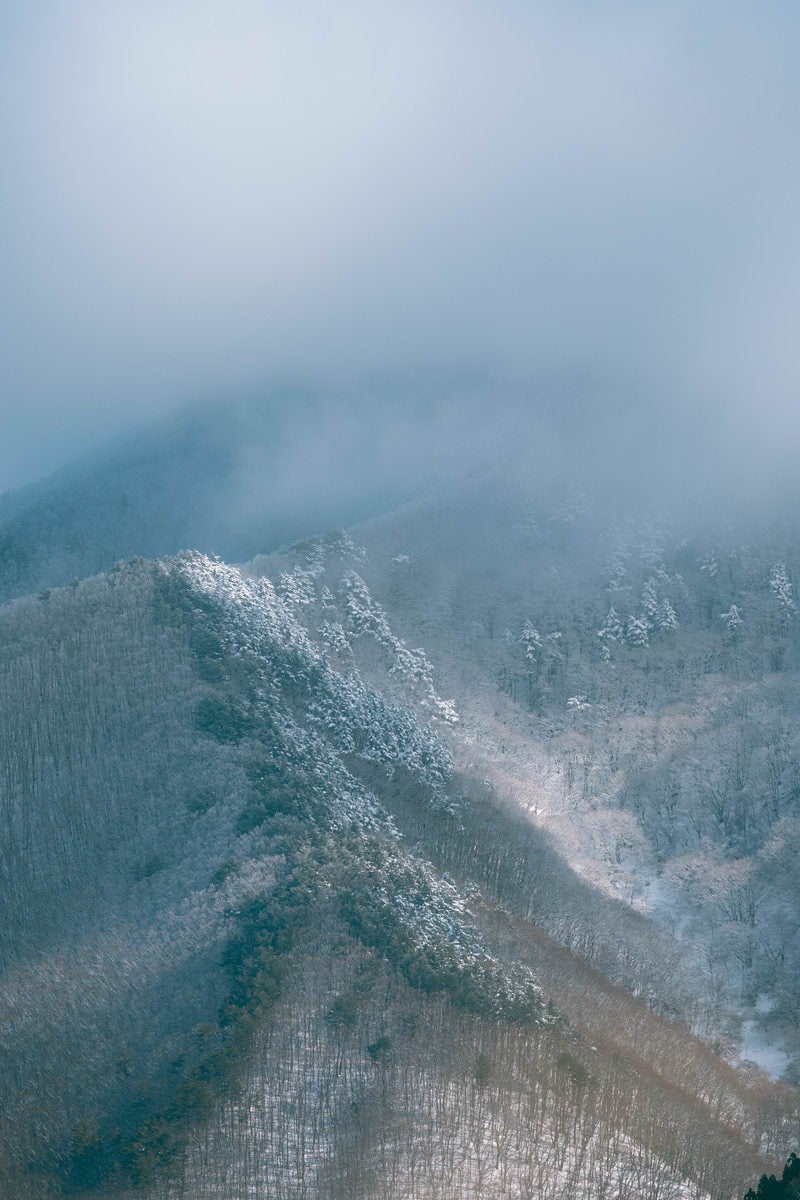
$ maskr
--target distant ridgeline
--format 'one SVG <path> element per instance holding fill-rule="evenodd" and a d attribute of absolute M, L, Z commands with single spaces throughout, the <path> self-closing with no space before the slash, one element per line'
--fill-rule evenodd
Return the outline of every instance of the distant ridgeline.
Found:
<path fill-rule="evenodd" d="M 0 602 L 83 578 L 137 555 L 152 559 L 192 547 L 239 561 L 329 528 L 366 520 L 416 496 L 442 475 L 442 446 L 449 443 L 444 431 L 462 423 L 455 405 L 448 418 L 435 403 L 417 405 L 374 388 L 361 396 L 333 396 L 315 389 L 282 385 L 253 398 L 192 408 L 139 434 L 120 439 L 38 483 L 0 496 Z M 416 421 L 436 432 L 416 440 L 413 454 L 397 454 L 395 437 Z"/>

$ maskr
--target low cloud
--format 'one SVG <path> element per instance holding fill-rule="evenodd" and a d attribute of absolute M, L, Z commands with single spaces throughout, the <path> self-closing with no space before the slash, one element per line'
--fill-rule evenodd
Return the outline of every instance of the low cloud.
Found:
<path fill-rule="evenodd" d="M 441 371 L 477 372 L 515 390 L 553 380 L 554 396 L 576 379 L 598 405 L 611 392 L 632 397 L 642 413 L 703 411 L 702 422 L 740 428 L 742 446 L 755 428 L 761 464 L 796 435 L 800 352 L 792 324 L 800 299 L 800 175 L 794 127 L 800 88 L 793 55 L 800 13 L 789 3 L 634 4 L 445 2 L 226 2 L 46 1 L 2 13 L 1 130 L 6 187 L 0 205 L 4 264 L 0 488 L 18 484 L 105 437 L 197 397 L 239 393 L 276 374 L 341 386 L 376 371 L 434 378 Z"/>

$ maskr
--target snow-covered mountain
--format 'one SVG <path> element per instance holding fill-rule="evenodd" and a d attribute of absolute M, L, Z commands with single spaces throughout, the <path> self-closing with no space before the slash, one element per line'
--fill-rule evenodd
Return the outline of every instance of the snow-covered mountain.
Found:
<path fill-rule="evenodd" d="M 0 1030 L 4 1060 L 0 1181 L 13 1197 L 144 1195 L 148 1198 L 530 1196 L 736 1197 L 799 1144 L 795 1091 L 799 1019 L 797 706 L 800 540 L 786 519 L 712 521 L 634 512 L 590 490 L 533 478 L 512 459 L 353 529 L 310 538 L 237 567 L 215 558 L 213 508 L 192 507 L 205 467 L 188 456 L 186 499 L 167 541 L 191 515 L 199 550 L 149 561 L 137 556 L 100 575 L 60 587 L 67 565 L 51 551 L 64 529 L 36 539 L 45 508 L 10 499 L 17 536 L 26 529 L 39 592 L 0 609 L 2 896 Z M 124 559 L 141 516 L 137 499 L 119 520 L 112 505 L 103 519 L 102 560 Z M 108 477 L 86 464 L 80 477 L 101 496 Z M 363 515 L 375 495 L 353 485 Z M 6 575 L 6 595 L 20 589 L 24 575 Z M 87 514 L 79 504 L 67 517 L 79 529 Z M 223 454 L 214 496 L 227 488 Z"/>
<path fill-rule="evenodd" d="M 600 937 L 587 953 L 611 977 L 642 990 L 666 1013 L 677 1002 L 684 1019 L 705 1036 L 723 1038 L 774 1076 L 794 1080 L 800 1053 L 797 981 L 800 974 L 800 883 L 797 872 L 800 826 L 800 748 L 796 727 L 800 678 L 800 621 L 795 582 L 800 576 L 800 535 L 785 516 L 728 522 L 616 512 L 572 487 L 540 492 L 525 481 L 488 475 L 448 494 L 369 524 L 356 533 L 365 548 L 362 563 L 352 562 L 401 635 L 422 640 L 436 664 L 440 689 L 453 698 L 460 715 L 456 761 L 488 777 L 514 810 L 524 812 L 588 884 L 657 922 L 676 942 L 681 966 L 664 963 L 662 983 L 652 963 L 633 986 L 635 951 L 626 932 L 624 954 L 610 953 Z M 574 933 L 552 932 L 579 949 L 587 938 L 583 916 Z M 682 977 L 695 1005 L 673 1000 L 670 983 Z M 303 547 L 293 553 L 302 571 Z"/>

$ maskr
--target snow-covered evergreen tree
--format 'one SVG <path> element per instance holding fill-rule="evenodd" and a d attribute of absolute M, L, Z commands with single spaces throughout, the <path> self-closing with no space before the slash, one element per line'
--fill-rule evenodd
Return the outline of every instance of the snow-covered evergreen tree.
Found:
<path fill-rule="evenodd" d="M 542 649 L 542 641 L 540 633 L 529 620 L 525 620 L 520 637 L 520 641 L 524 648 L 525 656 L 526 660 L 531 664 L 535 664 L 537 662 Z"/>
<path fill-rule="evenodd" d="M 626 640 L 630 646 L 645 647 L 649 645 L 649 627 L 647 621 L 642 616 L 631 615 L 628 620 L 626 630 Z"/>
<path fill-rule="evenodd" d="M 619 643 L 623 643 L 625 639 L 625 630 L 615 608 L 611 606 L 608 612 L 603 625 L 598 632 L 598 637 L 604 641 L 611 641 Z"/>
<path fill-rule="evenodd" d="M 657 582 L 654 577 L 650 577 L 645 583 L 642 590 L 641 599 L 641 604 L 644 615 L 650 628 L 653 629 L 658 627 L 658 621 L 660 605 Z"/>
<path fill-rule="evenodd" d="M 662 632 L 669 632 L 678 628 L 679 623 L 676 612 L 668 598 L 664 597 L 659 601 L 656 611 L 654 624 L 657 629 Z"/>
<path fill-rule="evenodd" d="M 715 577 L 718 571 L 718 564 L 714 553 L 709 551 L 698 562 L 698 566 L 700 571 L 706 574 L 711 578 Z"/>
<path fill-rule="evenodd" d="M 787 569 L 783 562 L 779 562 L 770 570 L 769 585 L 781 608 L 786 615 L 794 615 L 798 609 L 793 597 L 792 585 L 789 579 Z"/>

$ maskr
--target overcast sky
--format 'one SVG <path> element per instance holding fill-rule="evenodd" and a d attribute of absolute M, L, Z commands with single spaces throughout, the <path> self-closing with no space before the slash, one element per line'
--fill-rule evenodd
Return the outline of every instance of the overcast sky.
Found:
<path fill-rule="evenodd" d="M 99 440 L 194 398 L 233 392 L 276 374 L 345 379 L 370 371 L 478 370 L 513 380 L 569 373 L 635 392 L 643 405 L 720 408 L 719 419 L 784 443 L 795 437 L 800 377 L 800 136 L 800 4 L 728 0 L 666 3 L 516 0 L 330 0 L 8 0 L 0 6 L 0 307 L 2 311 L 0 489 L 25 482 Z"/>

